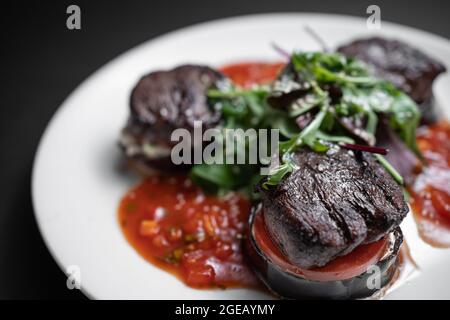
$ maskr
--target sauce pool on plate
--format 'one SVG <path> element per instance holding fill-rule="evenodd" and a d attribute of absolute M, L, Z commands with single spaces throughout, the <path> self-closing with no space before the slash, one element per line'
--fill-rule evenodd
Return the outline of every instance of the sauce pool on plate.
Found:
<path fill-rule="evenodd" d="M 257 282 L 244 260 L 241 243 L 245 233 L 251 204 L 249 200 L 236 193 L 230 193 L 223 197 L 208 196 L 187 178 L 183 176 L 160 176 L 156 175 L 145 180 L 129 191 L 122 200 L 119 207 L 119 220 L 123 231 L 130 244 L 147 260 L 161 268 L 168 271 L 182 279 L 189 286 L 198 288 L 207 287 L 223 287 L 256 286 Z"/>
<path fill-rule="evenodd" d="M 436 124 L 420 128 L 417 135 L 418 146 L 426 162 L 424 169 L 416 178 L 414 184 L 409 189 L 411 196 L 411 204 L 413 213 L 417 223 L 419 232 L 423 240 L 436 247 L 450 247 L 450 123 L 442 122 Z"/>

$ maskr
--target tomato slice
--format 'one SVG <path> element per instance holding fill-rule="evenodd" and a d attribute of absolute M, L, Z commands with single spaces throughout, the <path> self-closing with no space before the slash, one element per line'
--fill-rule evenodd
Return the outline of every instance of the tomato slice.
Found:
<path fill-rule="evenodd" d="M 385 254 L 388 240 L 384 239 L 368 244 L 361 245 L 348 254 L 337 258 L 326 265 L 319 268 L 305 269 L 297 267 L 288 261 L 271 239 L 265 227 L 263 216 L 260 211 L 256 213 L 252 229 L 254 238 L 259 247 L 272 262 L 284 269 L 309 280 L 318 281 L 335 281 L 349 279 L 362 274 L 368 270 L 370 266 L 377 264 Z"/>

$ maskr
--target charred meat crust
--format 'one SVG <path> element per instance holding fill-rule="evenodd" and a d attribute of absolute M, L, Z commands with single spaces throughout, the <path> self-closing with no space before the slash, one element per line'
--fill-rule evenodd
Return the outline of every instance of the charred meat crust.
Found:
<path fill-rule="evenodd" d="M 337 257 L 348 253 L 362 243 L 368 243 L 378 240 L 396 228 L 407 214 L 408 208 L 400 187 L 370 153 L 360 152 L 354 153 L 341 149 L 333 149 L 326 154 L 320 154 L 305 148 L 297 152 L 292 158 L 299 168 L 281 181 L 278 185 L 268 189 L 257 186 L 262 195 L 262 202 L 264 210 L 264 217 L 269 234 L 284 255 L 294 264 L 303 268 L 321 267 Z"/>
<path fill-rule="evenodd" d="M 204 127 L 211 127 L 217 124 L 221 114 L 207 103 L 207 90 L 224 77 L 219 72 L 205 66 L 185 65 L 169 71 L 161 71 L 153 72 L 143 77 L 132 91 L 130 102 L 131 117 L 129 127 L 139 126 L 145 133 L 147 139 L 154 144 L 171 146 L 170 137 L 173 130 L 178 128 L 193 129 L 194 121 L 202 121 Z"/>
<path fill-rule="evenodd" d="M 433 82 L 438 75 L 446 71 L 446 69 L 442 64 L 418 50 L 401 41 L 375 37 L 371 38 L 357 40 L 338 48 L 338 51 L 347 56 L 361 60 L 373 67 L 372 70 L 375 75 L 391 82 L 410 96 L 419 104 L 425 104 L 432 98 L 432 86 Z"/>

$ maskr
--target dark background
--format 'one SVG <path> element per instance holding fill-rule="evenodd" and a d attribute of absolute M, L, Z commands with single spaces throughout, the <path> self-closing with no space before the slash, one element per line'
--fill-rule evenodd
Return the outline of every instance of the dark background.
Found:
<path fill-rule="evenodd" d="M 265 12 L 317 12 L 347 14 L 363 16 L 368 5 L 377 4 L 381 7 L 383 20 L 392 21 L 426 30 L 450 38 L 449 18 L 450 4 L 449 0 L 407 1 L 345 1 L 317 0 L 267 1 L 224 0 L 188 1 L 181 0 L 147 1 L 52 1 L 14 1 L 13 5 L 1 0 L 0 43 L 1 60 L 0 134 L 0 299 L 81 299 L 85 297 L 79 292 L 67 290 L 65 276 L 50 256 L 41 238 L 34 219 L 30 193 L 30 180 L 33 158 L 40 138 L 52 115 L 70 92 L 91 73 L 119 54 L 140 43 L 172 30 L 203 21 L 237 15 Z M 66 7 L 71 4 L 80 5 L 82 14 L 82 31 L 69 31 L 66 27 Z"/>

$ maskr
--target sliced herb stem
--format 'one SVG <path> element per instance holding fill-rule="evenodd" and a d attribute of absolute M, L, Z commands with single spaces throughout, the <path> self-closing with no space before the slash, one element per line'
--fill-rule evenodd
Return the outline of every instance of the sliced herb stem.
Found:
<path fill-rule="evenodd" d="M 401 185 L 405 184 L 404 183 L 404 179 L 403 178 L 396 170 L 382 155 L 378 154 L 374 154 L 374 155 L 381 165 L 382 164 L 385 168 L 397 182 Z"/>
<path fill-rule="evenodd" d="M 353 144 L 355 143 L 354 139 L 351 138 L 346 136 L 331 135 L 324 132 L 320 130 L 318 130 L 316 134 L 316 137 L 321 140 L 333 142 L 340 142 L 344 143 Z"/>

